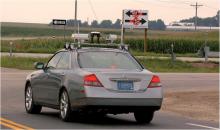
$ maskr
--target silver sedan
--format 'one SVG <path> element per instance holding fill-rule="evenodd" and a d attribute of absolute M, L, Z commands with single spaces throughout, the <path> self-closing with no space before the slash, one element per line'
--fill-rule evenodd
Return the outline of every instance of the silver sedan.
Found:
<path fill-rule="evenodd" d="M 42 63 L 40 62 L 36 63 L 35 68 L 39 70 L 28 75 L 26 79 L 25 92 L 25 108 L 28 113 L 40 113 L 42 106 L 58 109 L 60 110 L 60 116 L 63 121 L 69 121 L 72 115 L 78 113 L 94 113 L 99 115 L 129 113 L 134 113 L 135 118 L 138 123 L 150 123 L 153 118 L 154 112 L 160 109 L 162 104 L 163 94 L 162 86 L 159 77 L 146 69 L 127 51 L 119 49 L 103 48 L 81 48 L 79 49 L 63 49 L 54 54 L 47 64 Z"/>

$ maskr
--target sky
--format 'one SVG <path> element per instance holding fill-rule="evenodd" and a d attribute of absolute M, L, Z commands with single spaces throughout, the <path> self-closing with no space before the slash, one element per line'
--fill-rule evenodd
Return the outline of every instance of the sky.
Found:
<path fill-rule="evenodd" d="M 109 19 L 114 22 L 117 18 L 121 19 L 122 15 L 122 9 L 141 9 L 149 11 L 149 20 L 153 20 L 160 19 L 164 20 L 167 25 L 171 22 L 186 18 L 193 17 L 195 16 L 195 7 L 189 5 L 197 3 L 204 5 L 198 8 L 198 17 L 210 17 L 215 16 L 219 8 L 220 4 L 220 0 L 78 0 L 78 19 L 80 19 L 83 21 L 89 21 L 89 23 L 94 20 L 100 21 L 105 19 Z M 0 6 L 1 12 L 0 22 L 16 22 L 39 23 L 49 23 L 53 19 L 74 19 L 74 0 L 1 0 Z"/>

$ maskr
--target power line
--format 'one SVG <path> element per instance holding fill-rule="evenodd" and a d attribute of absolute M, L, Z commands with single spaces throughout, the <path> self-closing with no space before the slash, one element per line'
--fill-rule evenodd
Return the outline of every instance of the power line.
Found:
<path fill-rule="evenodd" d="M 180 1 L 180 0 L 177 1 L 173 1 L 173 0 L 154 0 L 154 2 L 157 1 L 157 2 L 163 2 L 163 3 L 167 3 L 167 4 L 178 4 L 179 5 L 179 4 L 187 4 L 187 5 L 190 4 L 191 2 L 188 1 Z M 149 2 L 149 1 L 141 1 L 141 2 Z M 140 1 L 140 0 L 139 0 Z"/>
<path fill-rule="evenodd" d="M 91 0 L 88 0 L 92 11 L 94 16 L 97 21 L 98 21 L 98 18 L 94 8 L 92 3 Z"/>
<path fill-rule="evenodd" d="M 136 0 L 137 2 L 146 3 L 151 2 L 151 3 L 155 2 L 153 3 L 157 2 L 171 4 L 179 5 L 181 6 L 176 7 L 172 6 L 167 5 L 169 6 L 166 6 L 162 5 L 165 7 L 179 8 L 180 10 L 180 8 L 183 9 L 189 9 L 189 8 L 182 6 L 181 5 L 188 5 L 192 3 L 192 1 L 184 0 L 177 0 L 179 1 L 173 0 L 160 0 L 148 1 L 144 0 L 146 1 Z M 211 6 L 205 5 L 203 6 L 209 9 L 216 10 L 217 10 L 219 9 Z"/>
<path fill-rule="evenodd" d="M 196 4 L 194 5 L 189 5 L 195 7 L 195 11 L 196 9 L 195 14 L 195 30 L 197 30 L 197 20 L 198 16 L 197 18 L 197 12 L 199 11 L 197 11 L 199 7 L 204 6 L 200 4 L 200 6 L 196 1 Z"/>
<path fill-rule="evenodd" d="M 163 2 L 171 4 L 183 4 L 188 5 L 189 3 L 185 1 L 170 1 L 162 0 L 158 0 L 156 1 Z"/>
<path fill-rule="evenodd" d="M 136 0 L 136 2 L 145 3 L 150 3 L 148 2 L 156 4 L 158 4 L 154 2 L 166 3 L 169 4 L 169 5 L 160 5 L 161 8 L 161 6 L 164 7 L 169 7 L 176 8 L 181 9 L 179 8 L 184 9 L 190 9 L 187 7 L 182 6 L 179 4 L 183 4 L 187 5 L 185 4 L 189 5 L 191 3 L 180 3 L 176 1 L 173 2 L 169 1 L 161 0 L 147 1 Z M 180 5 L 177 7 L 178 6 L 174 6 L 174 4 L 176 5 Z M 171 3 L 172 5 L 171 7 L 170 5 Z"/>
<path fill-rule="evenodd" d="M 204 7 L 215 10 L 220 10 L 217 8 L 205 5 L 204 6 Z"/>
<path fill-rule="evenodd" d="M 175 0 L 174 1 L 173 0 L 167 1 L 167 2 L 172 2 L 173 3 L 179 4 L 180 2 L 181 4 L 191 4 L 192 2 L 191 1 L 186 1 L 186 0 L 178 0 L 178 1 L 175 1 Z M 208 5 L 203 5 L 205 7 L 210 9 L 213 9 L 213 10 L 219 10 L 218 8 L 212 6 L 208 6 Z M 158 0 L 158 1 L 165 1 L 165 0 Z M 204 3 L 203 4 L 204 4 Z"/>

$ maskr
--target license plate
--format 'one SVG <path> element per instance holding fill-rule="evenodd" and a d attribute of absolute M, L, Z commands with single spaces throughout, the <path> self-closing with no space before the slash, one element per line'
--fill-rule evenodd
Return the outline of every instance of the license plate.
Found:
<path fill-rule="evenodd" d="M 119 81 L 118 80 L 117 85 L 118 90 L 127 91 L 129 91 L 134 90 L 133 83 L 132 81 Z"/>

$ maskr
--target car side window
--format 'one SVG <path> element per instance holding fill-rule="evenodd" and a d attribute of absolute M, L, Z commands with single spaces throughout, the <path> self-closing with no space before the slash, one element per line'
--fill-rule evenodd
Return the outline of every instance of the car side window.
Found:
<path fill-rule="evenodd" d="M 60 52 L 56 54 L 50 59 L 50 60 L 47 65 L 47 68 L 51 69 L 55 69 L 57 65 L 57 64 L 59 61 L 63 53 L 64 52 Z"/>
<path fill-rule="evenodd" d="M 59 69 L 69 69 L 70 67 L 70 54 L 68 52 L 64 52 L 61 58 L 58 63 L 56 68 Z"/>

